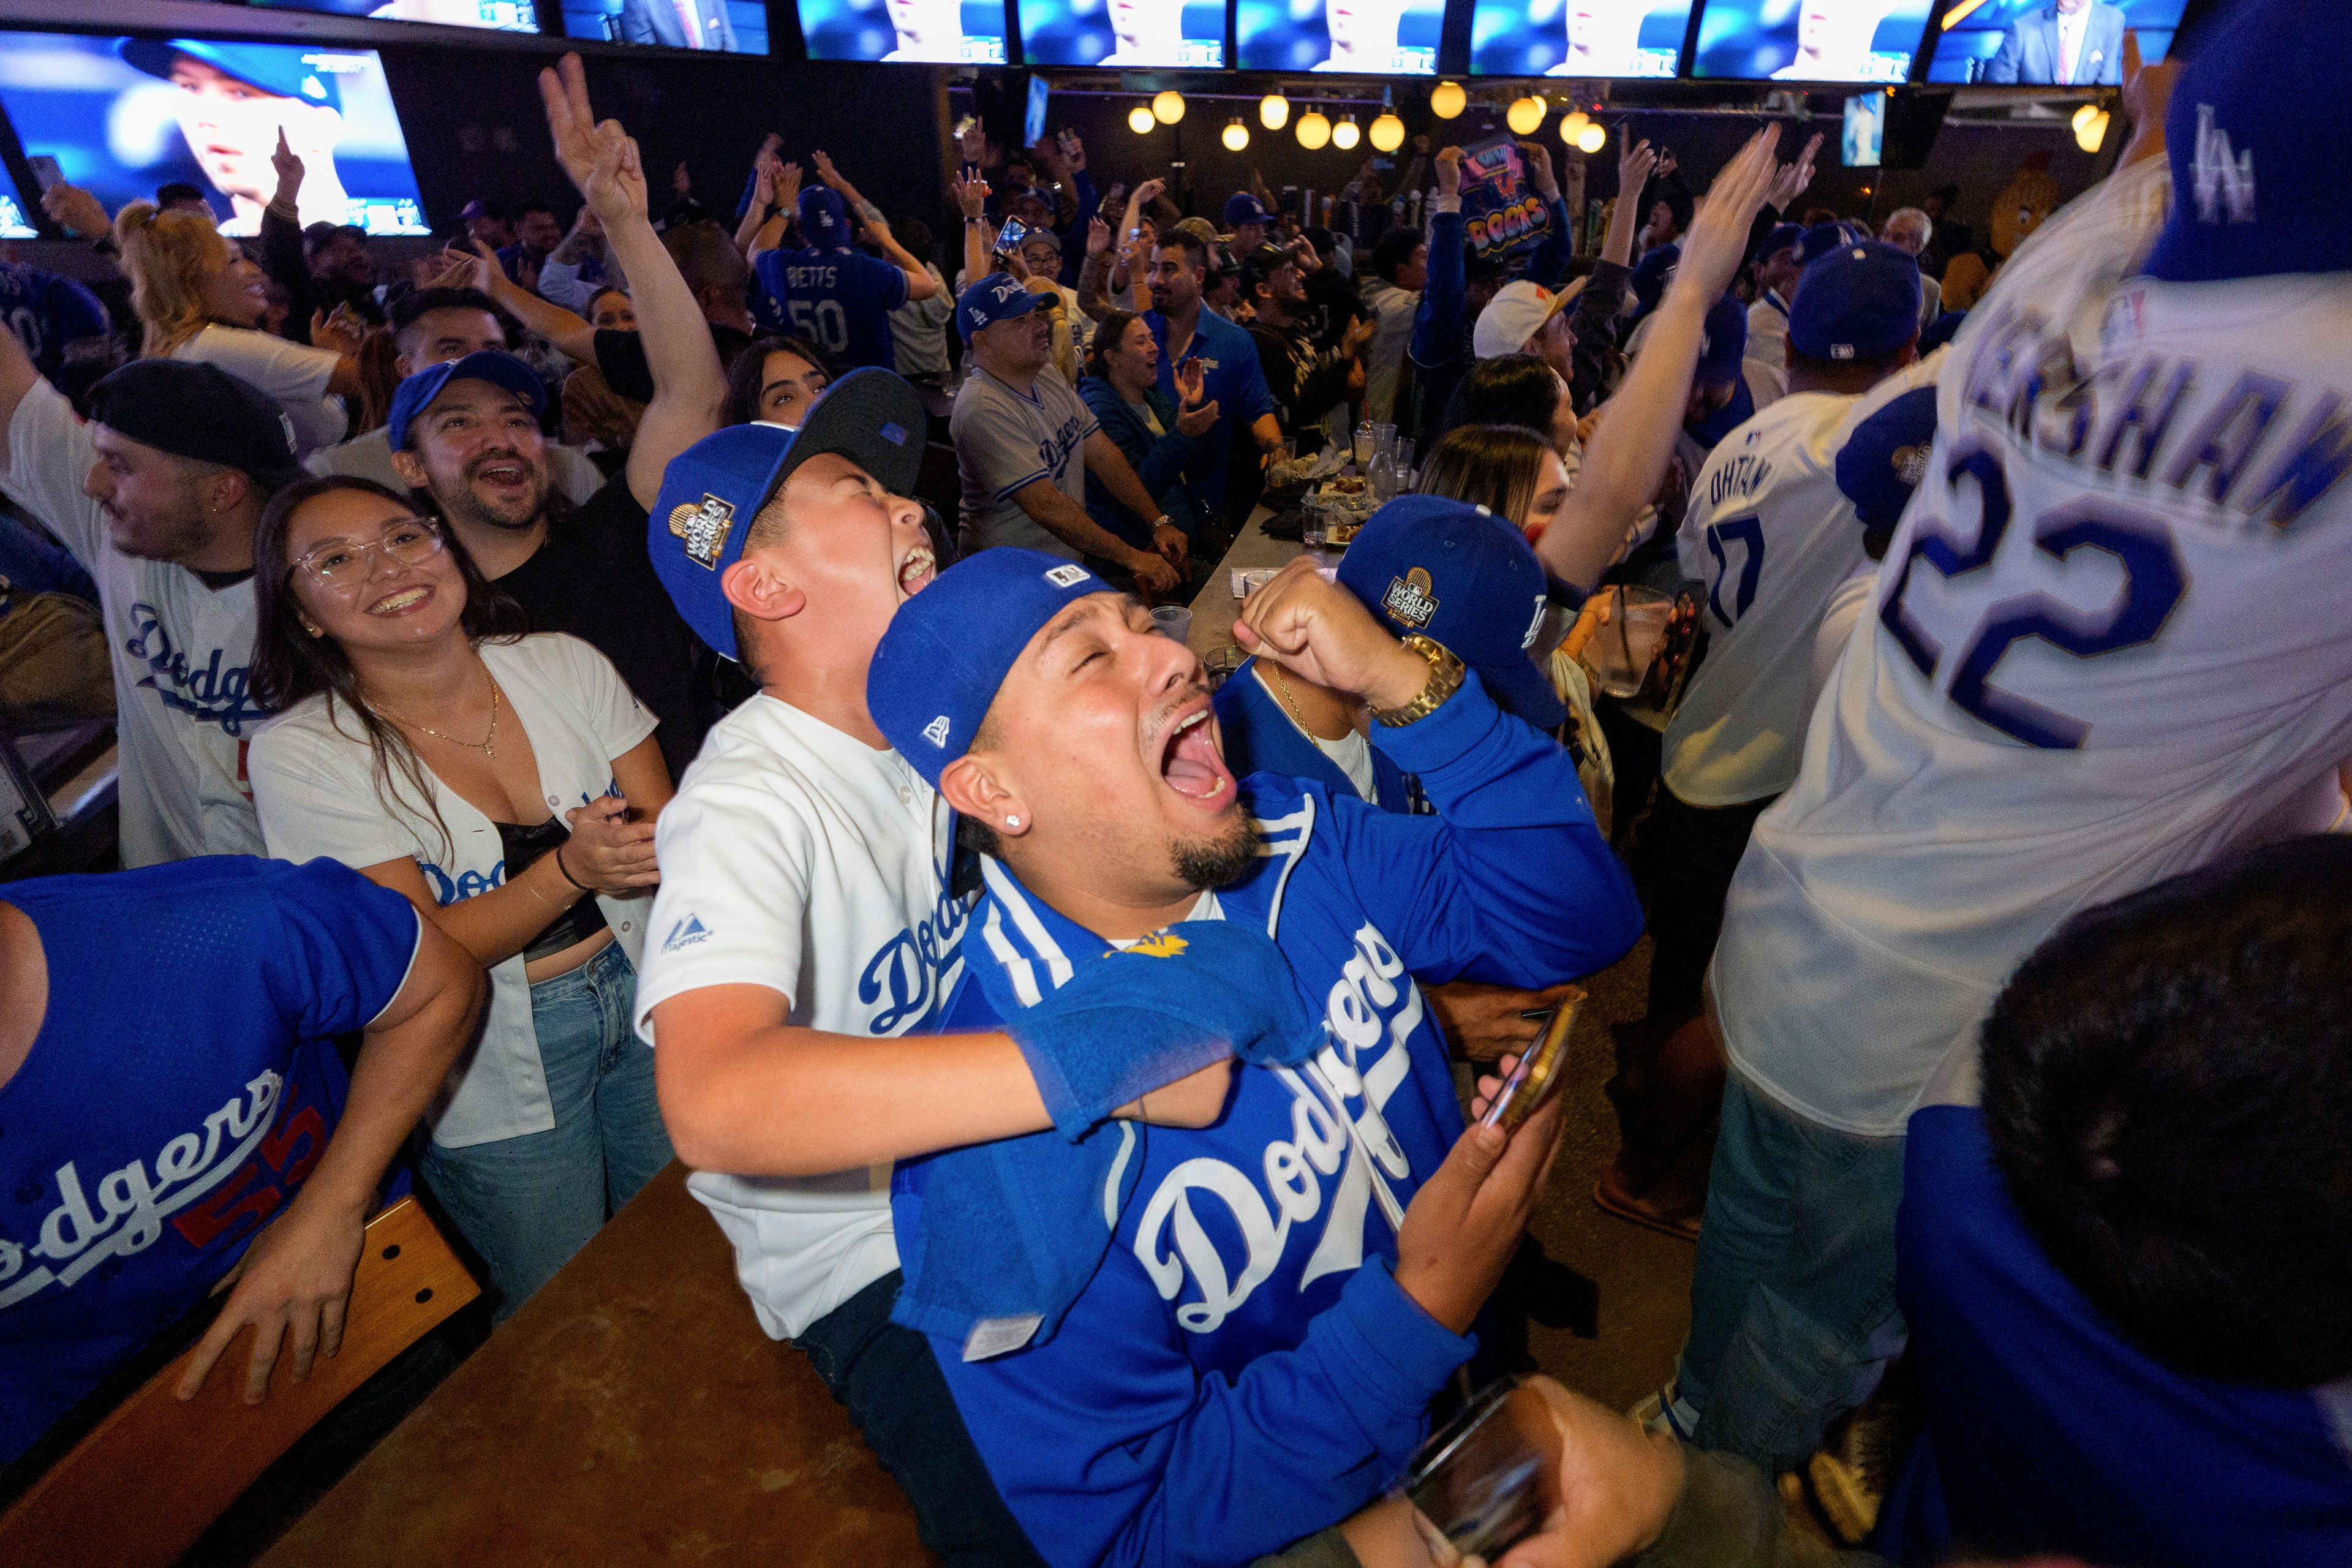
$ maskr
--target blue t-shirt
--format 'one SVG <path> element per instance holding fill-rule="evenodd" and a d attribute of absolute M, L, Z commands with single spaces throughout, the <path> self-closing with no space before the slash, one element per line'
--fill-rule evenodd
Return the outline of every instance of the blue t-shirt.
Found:
<path fill-rule="evenodd" d="M 909 286 L 908 275 L 890 263 L 852 249 L 803 249 L 792 251 L 772 250 L 759 257 L 755 271 L 784 329 L 816 344 L 839 361 L 844 369 L 874 366 L 895 371 L 895 355 L 887 315 L 906 302 Z"/>
<path fill-rule="evenodd" d="M 405 899 L 330 860 L 298 866 L 253 857 L 196 858 L 111 875 L 36 879 L 0 890 L 37 928 L 49 976 L 47 1011 L 27 1058 L 0 1090 L 0 1464 L 14 1458 L 129 1355 L 202 1300 L 315 1167 L 340 1117 L 348 1084 L 331 1037 L 366 1026 L 400 992 L 420 941 L 418 915 Z"/>
<path fill-rule="evenodd" d="M 1994 1558 L 2062 1552 L 2092 1562 L 2208 1568 L 2352 1562 L 2352 1384 L 2305 1392 L 2226 1384 L 2176 1372 L 2136 1346 L 2059 1272 L 2025 1226 L 1994 1166 L 1980 1110 L 1931 1106 L 1910 1119 L 1897 1239 L 1897 1288 L 1925 1403 L 1926 1430 L 1882 1511 L 1880 1550 L 1913 1564 L 1948 1561 L 1956 1547 Z"/>
<path fill-rule="evenodd" d="M 1260 416 L 1276 411 L 1255 345 L 1246 330 L 1203 308 L 1183 357 L 1204 363 L 1204 397 L 1220 405 L 1218 424 L 1201 440 L 1202 459 L 1198 471 L 1203 495 L 1213 515 L 1223 512 L 1231 450 L 1237 432 L 1246 430 Z M 1142 317 L 1160 351 L 1157 389 L 1174 405 L 1179 401 L 1174 377 L 1175 363 L 1167 352 L 1169 325 L 1164 313 L 1153 310 Z"/>
<path fill-rule="evenodd" d="M 69 346 L 93 339 L 104 340 L 110 331 L 110 320 L 102 304 L 87 287 L 72 279 L 16 262 L 0 262 L 0 316 L 21 341 L 41 376 L 56 383 L 68 361 Z"/>

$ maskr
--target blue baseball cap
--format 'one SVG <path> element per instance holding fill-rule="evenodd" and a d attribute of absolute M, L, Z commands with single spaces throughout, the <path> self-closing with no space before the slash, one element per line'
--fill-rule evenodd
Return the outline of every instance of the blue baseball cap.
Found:
<path fill-rule="evenodd" d="M 1003 547 L 981 550 L 938 575 L 929 586 L 900 605 L 876 649 L 867 673 L 867 710 L 886 740 L 936 788 L 945 767 L 966 752 L 1007 675 L 1036 633 L 1075 599 L 1115 590 L 1082 565 L 1038 551 Z"/>
<path fill-rule="evenodd" d="M 1630 288 L 1638 303 L 1632 320 L 1637 321 L 1657 307 L 1679 262 L 1680 247 L 1678 243 L 1654 247 L 1643 256 L 1630 274 Z"/>
<path fill-rule="evenodd" d="M 1224 206 L 1223 216 L 1224 228 L 1230 232 L 1245 224 L 1263 224 L 1269 221 L 1270 215 L 1261 202 L 1253 195 L 1244 192 L 1235 194 L 1229 197 Z"/>
<path fill-rule="evenodd" d="M 451 381 L 482 379 L 523 397 L 535 420 L 543 413 L 546 399 L 545 387 L 529 365 L 516 355 L 499 351 L 478 351 L 454 361 L 430 366 L 403 380 L 394 391 L 387 421 L 388 441 L 393 451 L 411 449 L 410 428 L 415 417 L 425 411 Z"/>
<path fill-rule="evenodd" d="M 1726 293 L 1711 306 L 1705 319 L 1694 379 L 1695 384 L 1714 385 L 1739 377 L 1745 352 L 1748 325 L 1746 309 L 1734 295 Z"/>
<path fill-rule="evenodd" d="M 798 215 L 803 240 L 810 247 L 822 249 L 845 248 L 850 244 L 850 232 L 845 201 L 838 193 L 824 185 L 804 187 L 798 195 Z"/>
<path fill-rule="evenodd" d="M 997 322 L 1024 315 L 1037 308 L 1043 297 L 1031 291 L 1009 274 L 997 271 L 970 284 L 957 296 L 956 319 L 961 340 L 969 345 L 977 331 Z"/>
<path fill-rule="evenodd" d="M 1836 247 L 1809 263 L 1801 274 L 1790 308 L 1789 343 L 1800 353 L 1821 361 L 1874 360 L 1895 353 L 1915 338 L 1919 329 L 1921 276 L 1916 258 L 1891 245 L 1874 240 Z"/>
<path fill-rule="evenodd" d="M 1471 668 L 1500 706 L 1538 729 L 1550 730 L 1563 722 L 1568 711 L 1532 655 L 1548 604 L 1546 574 L 1521 531 L 1484 507 L 1433 494 L 1399 496 L 1378 510 L 1360 529 L 1339 563 L 1337 579 L 1397 637 L 1420 634 L 1445 647 Z"/>
<path fill-rule="evenodd" d="M 1868 528 L 1892 528 L 1899 520 L 1925 470 L 1937 426 L 1936 390 L 1932 385 L 1915 389 L 1894 399 L 1856 426 L 1834 461 L 1837 488 L 1855 505 L 1858 520 Z"/>
<path fill-rule="evenodd" d="M 1796 246 L 1801 265 L 1806 265 L 1842 247 L 1871 241 L 1875 237 L 1865 226 L 1847 220 L 1834 220 L 1815 225 L 1804 230 Z"/>
<path fill-rule="evenodd" d="M 318 68 L 319 51 L 308 45 L 242 43 L 189 39 L 124 38 L 116 46 L 120 58 L 137 70 L 168 81 L 174 63 L 181 56 L 205 63 L 240 81 L 271 94 L 326 107 L 341 108 L 337 73 Z"/>
<path fill-rule="evenodd" d="M 1784 221 L 1772 228 L 1756 252 L 1756 260 L 1766 261 L 1783 249 L 1793 249 L 1799 247 L 1806 231 L 1801 225 Z"/>
<path fill-rule="evenodd" d="M 2314 110 L 2339 96 L 2345 71 L 2352 67 L 2352 8 L 2298 0 L 2241 0 L 2198 45 L 2173 88 L 2166 123 L 2166 145 L 2173 174 L 2172 209 L 2144 266 L 2145 273 L 2162 281 L 2188 282 L 2345 270 L 2352 207 L 2344 185 L 2344 168 L 2352 156 L 2342 122 Z"/>
<path fill-rule="evenodd" d="M 797 430 L 762 421 L 723 428 L 698 441 L 668 464 L 647 524 L 647 549 L 655 569 L 678 612 L 704 644 L 730 659 L 739 659 L 732 613 L 720 584 L 725 572 L 740 557 L 754 518 L 794 469 L 814 457 L 835 452 L 854 461 L 893 494 L 909 495 L 918 479 L 929 426 L 920 397 L 908 384 L 887 370 L 871 367 L 852 371 L 821 393 Z"/>

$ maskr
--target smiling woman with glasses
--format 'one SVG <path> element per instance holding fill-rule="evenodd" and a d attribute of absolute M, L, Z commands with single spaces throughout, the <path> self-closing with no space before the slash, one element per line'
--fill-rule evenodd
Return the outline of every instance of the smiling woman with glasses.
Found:
<path fill-rule="evenodd" d="M 251 678 L 256 702 L 276 716 L 253 740 L 247 763 L 268 853 L 298 862 L 324 855 L 403 894 L 489 970 L 494 992 L 482 1041 L 434 1114 L 422 1173 L 483 1260 L 508 1311 L 530 1295 L 672 1155 L 655 1100 L 652 1055 L 630 1035 L 637 961 L 656 878 L 652 821 L 674 793 L 647 714 L 602 654 L 566 635 L 527 636 L 521 609 L 482 578 L 460 542 L 392 491 L 362 479 L 309 479 L 279 492 L 260 518 L 255 547 L 258 629 Z"/>

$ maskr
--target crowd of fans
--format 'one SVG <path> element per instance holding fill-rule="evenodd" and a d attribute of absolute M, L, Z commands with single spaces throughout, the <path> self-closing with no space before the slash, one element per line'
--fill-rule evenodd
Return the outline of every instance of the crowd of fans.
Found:
<path fill-rule="evenodd" d="M 388 280 L 357 229 L 300 224 L 293 151 L 249 250 L 169 188 L 115 215 L 58 184 L 49 214 L 120 259 L 135 328 L 77 285 L 11 262 L 0 351 L 0 623 L 26 659 L 1 688 L 14 717 L 84 718 L 110 664 L 125 870 L 0 888 L 0 1464 L 52 1459 L 111 1370 L 229 1279 L 183 1395 L 252 1327 L 247 1397 L 336 1352 L 365 1219 L 414 1181 L 510 1314 L 675 1156 L 730 1244 L 761 1326 L 808 1352 L 950 1563 L 1413 1564 L 1450 1559 L 1396 1482 L 1439 1412 L 1506 1367 L 1497 1300 L 1563 1133 L 1558 1098 L 1507 1134 L 1484 1116 L 1550 1011 L 1649 936 L 1646 1015 L 1617 1031 L 1618 1153 L 1591 1195 L 1610 1214 L 1697 1243 L 1689 1334 L 1668 1384 L 1626 1415 L 1536 1378 L 1519 1435 L 1539 1508 L 1507 1565 L 1838 1561 L 1791 1516 L 1796 1476 L 1857 1561 L 2053 1553 L 2124 1563 L 2324 1562 L 2352 1553 L 2352 1035 L 2344 1019 L 2352 680 L 2329 563 L 2345 551 L 2341 135 L 2296 112 L 2352 61 L 2352 23 L 2280 0 L 2237 0 L 2181 64 L 2128 68 L 2130 139 L 2107 179 L 1957 290 L 1951 191 L 1871 226 L 1804 203 L 1818 147 L 1763 128 L 1704 185 L 1626 127 L 1606 228 L 1582 254 L 1583 165 L 1517 144 L 1541 233 L 1507 263 L 1465 242 L 1462 149 L 1419 142 L 1389 204 L 1338 232 L 1246 190 L 1198 215 L 1160 178 L 1100 188 L 1075 134 L 1024 150 L 957 131 L 959 245 L 866 199 L 827 152 L 760 148 L 732 222 L 649 175 L 570 57 L 541 86 L 575 209 L 469 204 L 455 244 Z M 1306 463 L 1365 454 L 1406 479 L 1335 561 L 1303 555 L 1244 600 L 1218 681 L 1150 609 L 1221 598 L 1226 548 L 1293 515 Z"/>

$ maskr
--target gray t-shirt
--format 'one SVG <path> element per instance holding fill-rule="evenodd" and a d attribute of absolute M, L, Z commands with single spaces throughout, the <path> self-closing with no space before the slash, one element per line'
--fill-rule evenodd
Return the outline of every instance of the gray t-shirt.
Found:
<path fill-rule="evenodd" d="M 1085 501 L 1084 440 L 1099 427 L 1087 405 L 1051 366 L 1040 371 L 1026 395 L 975 367 L 958 392 L 950 418 L 950 432 L 957 454 L 961 489 L 961 548 L 965 552 L 997 546 L 1017 546 L 1043 551 L 1075 562 L 1082 553 L 1032 521 L 1012 496 L 1037 479 L 1049 479 L 1081 510 Z"/>

